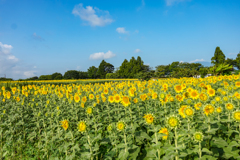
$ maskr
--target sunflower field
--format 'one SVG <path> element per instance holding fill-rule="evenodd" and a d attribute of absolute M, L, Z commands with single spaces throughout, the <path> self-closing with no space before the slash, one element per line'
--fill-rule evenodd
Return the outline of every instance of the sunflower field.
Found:
<path fill-rule="evenodd" d="M 3 83 L 0 89 L 0 159 L 6 160 L 11 159 L 31 159 L 35 160 L 51 159 L 55 160 L 59 159 L 108 160 L 125 160 L 129 159 L 148 160 L 162 159 L 166 160 L 195 159 L 210 160 L 233 159 L 240 160 L 240 75 L 232 75 L 203 78 L 162 79 L 145 81 L 130 81 L 116 82 L 110 81 L 103 84 L 97 83 L 82 84 L 76 83 L 58 85 L 43 83 L 22 86 L 14 85 L 7 91 Z"/>

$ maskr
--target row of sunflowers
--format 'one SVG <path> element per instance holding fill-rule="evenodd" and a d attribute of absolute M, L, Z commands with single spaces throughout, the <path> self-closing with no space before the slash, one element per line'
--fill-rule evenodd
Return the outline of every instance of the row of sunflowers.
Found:
<path fill-rule="evenodd" d="M 203 78 L 162 79 L 146 81 L 130 81 L 98 83 L 85 85 L 77 83 L 56 85 L 46 83 L 21 86 L 17 85 L 12 86 L 10 91 L 2 86 L 0 92 L 0 159 L 89 159 L 93 160 L 104 159 L 162 159 L 166 160 L 171 159 L 240 159 L 240 109 L 239 105 L 240 97 L 240 75 L 231 75 Z"/>

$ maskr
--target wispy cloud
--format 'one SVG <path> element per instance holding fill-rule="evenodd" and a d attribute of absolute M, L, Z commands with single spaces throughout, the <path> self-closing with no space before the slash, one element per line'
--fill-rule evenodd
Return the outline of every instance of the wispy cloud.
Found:
<path fill-rule="evenodd" d="M 86 8 L 84 8 L 82 3 L 81 3 L 77 5 L 76 4 L 72 12 L 75 16 L 79 16 L 81 20 L 86 21 L 87 23 L 87 25 L 94 26 L 104 26 L 113 22 L 113 19 L 111 19 L 108 11 L 103 11 L 99 9 L 96 7 L 93 8 L 92 6 L 86 6 Z"/>
<path fill-rule="evenodd" d="M 109 51 L 105 53 L 104 52 L 100 52 L 96 53 L 90 55 L 90 59 L 93 60 L 105 59 L 109 59 L 116 56 L 117 55 L 112 53 L 114 52 Z"/>
<path fill-rule="evenodd" d="M 127 34 L 129 32 L 127 31 L 126 31 L 124 27 L 118 27 L 116 30 L 117 32 L 123 34 Z"/>
<path fill-rule="evenodd" d="M 190 1 L 192 0 L 165 0 L 165 2 L 167 6 L 171 6 L 178 3 L 183 2 Z"/>
<path fill-rule="evenodd" d="M 33 66 L 27 66 L 21 62 L 20 61 L 17 57 L 15 57 L 12 53 L 13 46 L 12 45 L 4 44 L 1 41 L 0 43 L 0 76 L 3 76 L 1 75 L 6 74 L 8 78 L 12 78 L 16 79 L 23 78 L 27 78 L 33 76 L 36 71 L 33 71 Z"/>
<path fill-rule="evenodd" d="M 141 6 L 137 8 L 137 12 L 138 11 L 145 7 L 145 1 L 143 0 L 141 2 Z"/>
<path fill-rule="evenodd" d="M 189 62 L 189 63 L 202 62 L 206 61 L 203 59 L 197 59 L 195 60 Z"/>
<path fill-rule="evenodd" d="M 137 53 L 141 52 L 141 50 L 139 49 L 135 49 L 134 52 Z"/>
<path fill-rule="evenodd" d="M 43 40 L 45 39 L 35 33 L 34 32 L 32 36 L 33 38 L 33 39 L 41 41 L 45 41 Z"/>
<path fill-rule="evenodd" d="M 230 53 L 227 55 L 237 55 L 239 53 Z"/>
<path fill-rule="evenodd" d="M 2 44 L 4 43 L 0 42 L 0 54 L 9 54 L 11 51 L 13 47 L 12 46 L 7 44 Z"/>

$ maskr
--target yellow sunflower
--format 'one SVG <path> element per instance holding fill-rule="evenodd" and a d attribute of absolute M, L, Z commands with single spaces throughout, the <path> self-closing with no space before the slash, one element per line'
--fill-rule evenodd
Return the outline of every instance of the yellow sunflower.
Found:
<path fill-rule="evenodd" d="M 177 128 L 180 124 L 181 123 L 178 117 L 174 115 L 172 115 L 168 117 L 166 121 L 167 125 L 171 128 Z"/>
<path fill-rule="evenodd" d="M 230 103 L 227 103 L 225 106 L 228 111 L 229 109 L 229 111 L 233 109 L 234 107 L 234 105 Z"/>
<path fill-rule="evenodd" d="M 117 104 L 118 103 L 121 101 L 121 98 L 119 94 L 115 94 L 114 96 L 114 100 Z"/>
<path fill-rule="evenodd" d="M 86 124 L 86 122 L 84 121 L 80 121 L 78 124 L 78 130 L 81 132 L 85 132 L 87 127 Z"/>
<path fill-rule="evenodd" d="M 209 104 L 205 106 L 204 110 L 204 114 L 208 116 L 209 115 L 213 113 L 215 109 L 211 104 Z"/>
<path fill-rule="evenodd" d="M 237 111 L 233 112 L 233 119 L 238 122 L 240 122 L 240 111 L 238 109 Z"/>
<path fill-rule="evenodd" d="M 59 121 L 63 124 L 61 126 L 65 129 L 63 130 L 67 130 L 69 126 L 69 124 L 67 120 L 62 120 L 64 121 Z"/>
<path fill-rule="evenodd" d="M 174 90 L 178 93 L 182 92 L 183 91 L 183 87 L 180 85 L 175 85 L 174 88 Z"/>
<path fill-rule="evenodd" d="M 78 103 L 80 101 L 80 97 L 76 94 L 74 96 L 74 101 Z"/>
<path fill-rule="evenodd" d="M 159 131 L 159 133 L 162 133 L 166 135 L 167 136 L 163 136 L 162 139 L 165 140 L 168 138 L 169 133 L 167 128 L 165 127 L 166 128 L 161 128 Z"/>
<path fill-rule="evenodd" d="M 130 100 L 128 96 L 123 96 L 122 99 L 122 103 L 124 107 L 126 107 L 130 105 L 130 103 L 131 105 Z"/>
<path fill-rule="evenodd" d="M 192 90 L 190 93 L 190 97 L 193 99 L 198 99 L 199 95 L 197 90 Z"/>
<path fill-rule="evenodd" d="M 112 103 L 114 102 L 114 96 L 109 96 L 108 99 L 109 102 Z"/>
<path fill-rule="evenodd" d="M 153 124 L 155 118 L 154 118 L 153 114 L 146 114 L 146 116 L 145 114 L 143 118 L 145 118 L 146 123 L 149 124 Z"/>
<path fill-rule="evenodd" d="M 124 130 L 126 126 L 124 122 L 125 121 L 119 121 L 117 124 L 117 130 L 119 131 L 123 131 Z"/>
<path fill-rule="evenodd" d="M 207 90 L 207 92 L 210 97 L 215 96 L 215 90 L 211 88 Z"/>

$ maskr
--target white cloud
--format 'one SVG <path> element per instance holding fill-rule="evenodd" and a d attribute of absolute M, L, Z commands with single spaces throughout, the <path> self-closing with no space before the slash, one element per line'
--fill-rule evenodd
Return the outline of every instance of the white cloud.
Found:
<path fill-rule="evenodd" d="M 82 68 L 79 66 L 77 66 L 76 69 L 79 70 Z"/>
<path fill-rule="evenodd" d="M 206 61 L 203 59 L 197 59 L 195 60 L 189 62 L 189 63 L 202 62 Z"/>
<path fill-rule="evenodd" d="M 139 33 L 139 30 L 135 30 L 134 33 Z"/>
<path fill-rule="evenodd" d="M 36 76 L 35 75 L 36 71 L 26 71 L 22 74 L 24 74 L 24 76 L 28 77 L 28 78 Z"/>
<path fill-rule="evenodd" d="M 43 40 L 45 39 L 35 33 L 34 32 L 32 36 L 33 38 L 33 39 L 41 41 L 45 41 Z"/>
<path fill-rule="evenodd" d="M 100 52 L 96 53 L 90 55 L 90 59 L 94 60 L 105 59 L 109 59 L 116 56 L 115 54 L 114 54 L 110 51 L 109 51 L 105 53 L 104 52 Z"/>
<path fill-rule="evenodd" d="M 31 76 L 34 76 L 35 71 L 31 70 L 32 66 L 26 65 L 23 63 L 16 57 L 11 53 L 11 50 L 14 48 L 10 45 L 6 44 L 4 44 L 0 42 L 0 77 L 5 74 L 7 78 L 19 79 L 20 78 L 27 78 Z"/>
<path fill-rule="evenodd" d="M 227 55 L 237 55 L 239 53 L 230 53 Z"/>
<path fill-rule="evenodd" d="M 165 0 L 167 6 L 171 6 L 178 3 L 188 1 L 192 1 L 190 0 Z"/>
<path fill-rule="evenodd" d="M 180 61 L 180 63 L 184 63 L 184 61 Z"/>
<path fill-rule="evenodd" d="M 137 11 L 142 10 L 140 9 L 144 8 L 145 4 L 145 1 L 143 0 L 141 2 L 141 6 L 137 8 Z"/>
<path fill-rule="evenodd" d="M 9 54 L 11 51 L 13 47 L 10 45 L 4 44 L 3 45 L 1 41 L 0 44 L 0 54 Z"/>
<path fill-rule="evenodd" d="M 126 31 L 124 27 L 118 27 L 116 30 L 118 33 L 127 34 L 129 32 L 127 31 Z"/>
<path fill-rule="evenodd" d="M 86 8 L 84 8 L 82 3 L 81 3 L 77 5 L 76 4 L 72 12 L 75 16 L 79 16 L 82 20 L 87 22 L 89 26 L 104 26 L 113 22 L 113 19 L 111 19 L 108 11 L 102 11 L 99 9 L 95 7 L 94 8 L 91 6 L 86 6 Z"/>
<path fill-rule="evenodd" d="M 138 53 L 142 51 L 139 49 L 135 49 L 135 51 L 133 52 Z"/>

